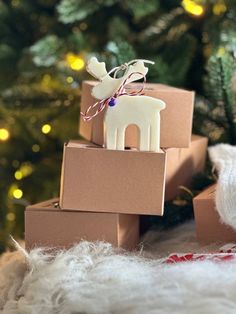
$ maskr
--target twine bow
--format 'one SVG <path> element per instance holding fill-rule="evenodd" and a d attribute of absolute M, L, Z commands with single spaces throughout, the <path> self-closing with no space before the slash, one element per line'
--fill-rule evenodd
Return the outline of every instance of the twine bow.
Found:
<path fill-rule="evenodd" d="M 81 112 L 81 115 L 84 121 L 90 121 L 106 108 L 108 106 L 114 106 L 116 103 L 116 99 L 124 95 L 134 96 L 139 95 L 143 95 L 144 93 L 144 86 L 146 82 L 146 76 L 141 73 L 137 72 L 133 72 L 128 76 L 116 92 L 111 96 L 105 99 L 99 101 L 89 106 L 85 112 Z M 127 82 L 133 75 L 137 75 L 137 74 L 142 76 L 143 80 L 144 78 L 143 84 L 140 90 L 131 92 L 126 92 L 124 88 L 127 83 Z M 95 112 L 93 114 L 89 115 L 90 111 L 94 109 L 95 108 L 97 108 Z"/>
<path fill-rule="evenodd" d="M 107 98 L 99 101 L 88 107 L 86 111 L 85 112 L 81 112 L 81 115 L 84 121 L 90 121 L 106 108 L 108 106 L 114 106 L 116 103 L 116 99 L 121 96 L 126 95 L 132 96 L 143 95 L 144 93 L 144 88 L 146 81 L 146 76 L 139 72 L 133 72 L 126 78 L 119 88 L 114 94 Z M 143 84 L 140 90 L 131 92 L 126 92 L 125 89 L 127 82 L 133 75 L 137 75 L 137 74 L 141 76 L 142 79 L 143 77 Z M 105 75 L 102 79 L 114 72 L 114 78 L 116 78 L 117 74 L 120 70 L 127 70 L 128 67 L 132 64 L 138 61 L 142 61 L 146 63 L 150 63 L 153 64 L 154 62 L 147 60 L 133 60 L 120 66 L 114 68 Z M 95 112 L 93 114 L 89 114 L 94 108 L 97 108 Z"/>

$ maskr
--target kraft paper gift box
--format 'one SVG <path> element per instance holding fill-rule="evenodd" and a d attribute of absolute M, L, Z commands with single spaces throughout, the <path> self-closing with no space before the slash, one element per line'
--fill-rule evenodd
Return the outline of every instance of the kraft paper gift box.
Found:
<path fill-rule="evenodd" d="M 64 248 L 68 248 L 79 242 L 80 240 L 97 241 L 97 240 L 109 242 L 114 246 L 129 249 L 133 249 L 137 246 L 139 239 L 139 215 L 130 215 L 110 213 L 83 212 L 79 211 L 74 212 L 61 210 L 58 206 L 59 202 L 59 199 L 53 199 L 35 205 L 31 205 L 26 208 L 25 215 L 25 238 L 26 248 L 29 250 L 35 247 Z"/>
<path fill-rule="evenodd" d="M 161 119 L 160 146 L 164 148 L 173 147 L 181 148 L 188 147 L 190 143 L 192 128 L 192 123 L 194 100 L 194 92 L 159 84 L 146 83 L 145 86 L 145 95 L 163 100 L 166 104 L 166 108 L 160 112 Z M 102 146 L 104 144 L 103 129 L 103 122 L 105 110 L 88 122 L 83 121 L 82 117 L 80 115 L 80 122 L 79 133 L 87 140 Z M 80 110 L 84 113 L 88 107 L 98 101 L 92 97 L 91 94 L 92 88 L 99 82 L 91 81 L 84 81 L 82 85 L 82 94 Z M 139 135 L 136 126 L 132 125 L 126 129 L 126 138 L 125 143 L 126 147 L 137 147 L 138 139 Z M 130 83 L 126 89 L 127 91 L 132 90 L 139 90 L 142 85 L 134 83 Z"/>
<path fill-rule="evenodd" d="M 208 138 L 196 135 L 192 135 L 191 139 L 190 148 L 169 148 L 165 150 L 167 155 L 166 170 L 165 201 L 173 200 L 180 192 L 180 186 L 190 187 L 194 176 L 204 171 L 207 151 Z"/>
<path fill-rule="evenodd" d="M 164 192 L 165 180 L 166 154 L 162 151 L 157 153 L 151 152 L 142 152 L 132 149 L 123 151 L 111 150 L 106 149 L 91 143 L 87 143 L 80 141 L 70 141 L 64 147 L 64 151 L 61 181 L 60 206 L 63 209 L 77 210 L 78 208 L 85 211 L 110 212 L 128 214 L 138 214 L 163 215 Z"/>
<path fill-rule="evenodd" d="M 215 206 L 215 196 L 216 184 L 211 186 L 204 190 L 204 191 L 194 198 L 193 202 L 194 206 L 194 213 L 196 225 L 196 229 L 197 237 L 198 241 L 203 244 L 218 243 L 227 243 L 231 242 L 231 243 L 236 241 L 236 233 L 231 227 L 227 225 L 222 222 L 218 213 Z"/>
<path fill-rule="evenodd" d="M 71 141 L 64 149 L 64 159 L 62 168 L 61 191 L 61 195 L 60 200 L 62 208 L 68 208 L 72 210 L 79 208 L 86 210 L 142 214 L 149 215 L 163 215 L 163 202 L 174 199 L 180 192 L 179 185 L 189 187 L 192 181 L 192 177 L 196 174 L 204 170 L 206 155 L 207 143 L 207 139 L 193 134 L 190 147 L 181 149 L 177 148 L 167 148 L 164 153 L 140 152 L 136 150 L 116 151 L 110 151 L 90 143 L 79 141 Z M 162 194 L 165 188 L 165 200 Z"/>

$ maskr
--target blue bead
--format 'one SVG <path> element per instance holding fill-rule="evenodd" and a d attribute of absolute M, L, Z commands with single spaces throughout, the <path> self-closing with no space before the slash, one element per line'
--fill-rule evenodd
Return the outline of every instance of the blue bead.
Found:
<path fill-rule="evenodd" d="M 109 102 L 108 105 L 111 106 L 111 107 L 116 105 L 116 99 L 112 97 Z"/>

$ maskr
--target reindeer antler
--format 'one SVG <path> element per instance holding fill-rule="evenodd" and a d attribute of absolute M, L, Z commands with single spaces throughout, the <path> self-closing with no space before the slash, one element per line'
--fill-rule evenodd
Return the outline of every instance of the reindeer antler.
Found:
<path fill-rule="evenodd" d="M 96 57 L 93 57 L 88 61 L 86 69 L 88 73 L 89 73 L 96 78 L 100 80 L 102 80 L 100 79 L 106 75 L 107 75 L 107 71 L 104 62 L 99 62 Z"/>

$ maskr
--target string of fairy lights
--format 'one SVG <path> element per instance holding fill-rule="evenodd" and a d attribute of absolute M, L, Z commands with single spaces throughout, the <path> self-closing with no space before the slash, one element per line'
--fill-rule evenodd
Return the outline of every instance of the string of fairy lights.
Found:
<path fill-rule="evenodd" d="M 197 16 L 202 16 L 205 12 L 205 5 L 210 2 L 209 1 L 203 0 L 182 0 L 182 5 L 186 12 L 192 15 Z M 215 15 L 220 15 L 226 12 L 227 10 L 227 6 L 224 0 L 220 0 L 212 2 L 212 13 Z"/>
<path fill-rule="evenodd" d="M 9 199 L 14 199 L 18 200 L 22 199 L 24 195 L 24 191 L 18 186 L 17 182 L 32 174 L 33 170 L 33 166 L 30 162 L 26 162 L 20 165 L 16 159 L 13 166 L 18 167 L 14 174 L 14 179 L 16 180 L 10 187 L 8 191 L 8 195 Z M 67 65 L 72 71 L 81 71 L 85 66 L 85 62 L 82 56 L 71 52 L 70 52 L 65 55 L 64 61 Z M 4 127 L 0 129 L 0 142 L 5 142 L 9 140 L 11 136 L 9 128 Z M 47 135 L 52 131 L 52 125 L 49 123 L 43 123 L 40 130 L 42 134 Z M 45 74 L 42 79 L 42 83 L 46 88 L 49 85 L 51 78 L 50 74 Z M 9 222 L 13 222 L 15 220 L 15 216 L 14 212 L 9 212 L 6 217 Z M 37 154 L 40 150 L 40 144 L 32 144 L 32 151 Z M 74 81 L 73 76 L 70 75 L 66 77 L 66 82 L 71 85 Z"/>

